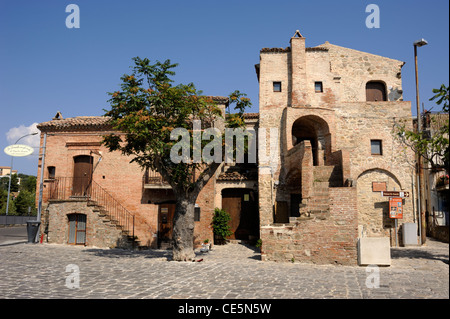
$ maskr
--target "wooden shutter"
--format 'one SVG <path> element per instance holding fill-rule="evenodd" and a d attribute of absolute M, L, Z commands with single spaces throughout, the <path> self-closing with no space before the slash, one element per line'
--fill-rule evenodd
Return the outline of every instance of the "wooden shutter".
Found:
<path fill-rule="evenodd" d="M 385 85 L 381 82 L 368 82 L 366 85 L 366 101 L 386 101 L 386 92 Z"/>

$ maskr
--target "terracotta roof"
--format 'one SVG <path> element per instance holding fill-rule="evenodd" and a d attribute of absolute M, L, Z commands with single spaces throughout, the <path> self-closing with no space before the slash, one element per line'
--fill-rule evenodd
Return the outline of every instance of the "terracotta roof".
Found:
<path fill-rule="evenodd" d="M 325 47 L 308 47 L 305 49 L 308 53 L 308 51 L 329 51 L 329 49 Z"/>
<path fill-rule="evenodd" d="M 40 130 L 55 130 L 72 129 L 70 130 L 79 129 L 85 129 L 89 128 L 91 129 L 110 128 L 109 121 L 111 117 L 99 116 L 80 116 L 78 117 L 68 118 L 64 119 L 60 118 L 61 119 L 56 119 L 46 122 L 41 123 L 36 127 Z"/>
<path fill-rule="evenodd" d="M 234 171 L 230 172 L 224 172 L 219 175 L 218 180 L 221 181 L 231 181 L 250 180 L 257 180 L 257 173 L 253 171 L 247 172 L 241 172 Z"/>
<path fill-rule="evenodd" d="M 259 113 L 244 113 L 244 118 L 247 119 L 258 119 L 259 117 Z"/>
<path fill-rule="evenodd" d="M 285 48 L 263 48 L 259 51 L 262 53 L 268 53 L 272 52 L 277 53 L 290 52 L 291 50 L 290 46 Z"/>

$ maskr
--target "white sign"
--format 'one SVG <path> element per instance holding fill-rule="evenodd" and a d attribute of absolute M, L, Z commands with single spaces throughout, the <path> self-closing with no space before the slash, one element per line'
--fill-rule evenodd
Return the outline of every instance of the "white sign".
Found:
<path fill-rule="evenodd" d="M 31 147 L 27 145 L 18 144 L 14 144 L 14 145 L 7 146 L 4 150 L 4 152 L 8 155 L 18 157 L 22 157 L 31 155 L 34 151 L 35 150 Z"/>

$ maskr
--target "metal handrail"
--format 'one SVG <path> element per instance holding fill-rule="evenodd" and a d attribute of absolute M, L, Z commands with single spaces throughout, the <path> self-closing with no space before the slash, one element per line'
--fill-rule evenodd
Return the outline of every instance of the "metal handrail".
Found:
<path fill-rule="evenodd" d="M 78 199 L 85 200 L 89 203 L 95 204 L 102 208 L 103 208 L 105 214 L 115 223 L 120 226 L 127 232 L 132 234 L 132 238 L 135 239 L 135 216 L 130 212 L 108 192 L 101 186 L 93 180 L 85 178 L 76 184 L 83 186 L 74 187 L 74 177 L 58 177 L 46 181 L 48 184 L 49 200 L 63 200 Z"/>

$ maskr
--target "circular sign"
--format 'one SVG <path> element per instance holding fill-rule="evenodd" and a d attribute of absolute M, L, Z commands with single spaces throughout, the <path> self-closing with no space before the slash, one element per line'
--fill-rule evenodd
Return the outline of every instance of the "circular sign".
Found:
<path fill-rule="evenodd" d="M 31 147 L 27 145 L 18 144 L 14 144 L 14 145 L 7 146 L 4 150 L 4 152 L 8 155 L 18 157 L 22 157 L 31 155 L 34 151 L 35 150 Z"/>

